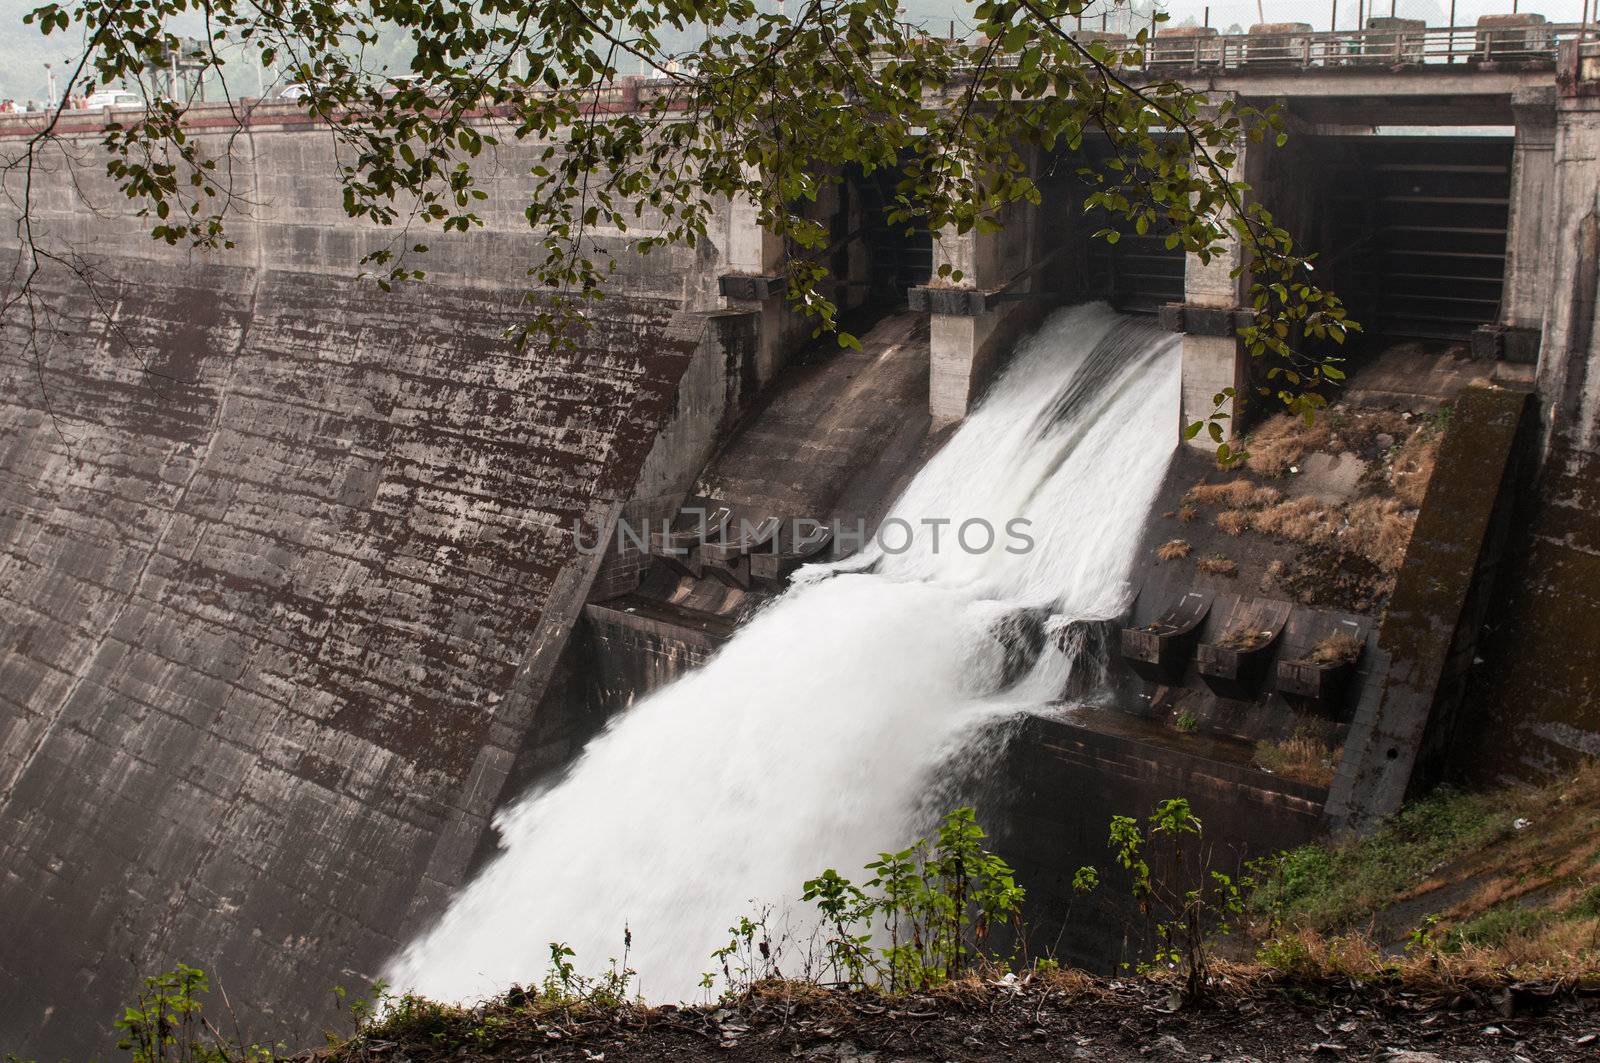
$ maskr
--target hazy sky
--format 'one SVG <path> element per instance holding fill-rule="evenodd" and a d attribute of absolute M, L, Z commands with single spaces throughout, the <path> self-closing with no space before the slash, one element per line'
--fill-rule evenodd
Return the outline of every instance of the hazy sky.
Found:
<path fill-rule="evenodd" d="M 39 0 L 0 0 L 0 96 L 23 101 L 32 98 L 42 103 L 45 95 L 45 62 L 63 64 L 71 59 L 78 35 L 71 32 L 46 39 L 21 23 L 22 15 L 36 6 Z M 1209 9 L 1210 24 L 1225 29 L 1234 25 L 1247 26 L 1257 21 L 1257 0 L 1215 0 L 1208 5 L 1202 0 L 1168 0 L 1162 5 L 1175 23 L 1200 22 Z M 1259 0 L 1261 12 L 1269 22 L 1309 21 L 1316 29 L 1328 29 L 1334 0 Z M 972 6 L 962 0 L 904 0 L 903 8 L 909 21 L 927 21 L 932 29 L 947 30 L 951 19 L 959 20 Z M 1553 22 L 1576 22 L 1581 16 L 1584 0 L 1519 0 L 1519 10 L 1542 13 Z M 1403 16 L 1424 18 L 1432 25 L 1444 25 L 1450 0 L 1397 0 L 1397 12 Z M 1481 14 L 1510 12 L 1512 0 L 1457 0 L 1456 24 L 1469 25 Z M 1354 28 L 1357 12 L 1357 0 L 1338 0 L 1339 28 Z M 256 91 L 253 77 L 246 76 L 244 85 L 235 91 L 252 94 Z M 1378 14 L 1389 14 L 1389 0 L 1376 0 Z M 797 10 L 801 0 L 788 0 L 790 9 Z M 1150 0 L 1139 0 L 1141 9 Z"/>

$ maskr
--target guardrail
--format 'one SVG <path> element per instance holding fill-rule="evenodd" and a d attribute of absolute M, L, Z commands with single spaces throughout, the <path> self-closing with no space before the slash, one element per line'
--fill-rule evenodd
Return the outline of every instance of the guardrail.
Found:
<path fill-rule="evenodd" d="M 1145 68 L 1152 71 L 1194 69 L 1381 67 L 1421 65 L 1554 61 L 1562 41 L 1578 40 L 1586 55 L 1600 44 L 1600 31 L 1595 26 L 1539 24 L 1404 29 L 1386 28 L 1332 32 L 1289 29 L 1279 33 L 1204 34 L 1187 27 L 1158 33 L 1145 49 Z"/>

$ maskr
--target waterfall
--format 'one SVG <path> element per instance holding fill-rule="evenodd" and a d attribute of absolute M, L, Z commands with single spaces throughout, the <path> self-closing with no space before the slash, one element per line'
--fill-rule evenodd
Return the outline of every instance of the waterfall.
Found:
<path fill-rule="evenodd" d="M 764 903 L 797 906 L 801 883 L 829 866 L 851 875 L 881 850 L 902 846 L 921 828 L 917 805 L 939 770 L 992 721 L 1045 707 L 1063 692 L 1077 660 L 1071 622 L 1115 616 L 1127 605 L 1126 578 L 1148 509 L 1171 456 L 1178 416 L 1176 339 L 1097 305 L 1058 311 L 1021 347 L 980 407 L 907 487 L 874 544 L 846 562 L 802 570 L 790 591 L 750 620 L 708 663 L 615 719 L 561 780 L 508 806 L 497 818 L 504 848 L 390 967 L 390 984 L 440 999 L 469 1001 L 543 976 L 552 940 L 575 948 L 579 970 L 597 971 L 620 954 L 626 924 L 643 993 L 653 1001 L 691 998 L 732 922 Z"/>

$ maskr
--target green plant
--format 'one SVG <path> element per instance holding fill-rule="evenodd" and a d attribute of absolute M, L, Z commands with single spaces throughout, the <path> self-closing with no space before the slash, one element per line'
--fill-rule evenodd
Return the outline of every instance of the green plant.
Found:
<path fill-rule="evenodd" d="M 1176 715 L 1173 722 L 1174 727 L 1180 732 L 1187 734 L 1195 732 L 1198 726 L 1198 718 L 1191 710 L 1183 710 Z"/>
<path fill-rule="evenodd" d="M 963 976 L 977 963 L 994 959 L 987 944 L 994 927 L 1016 920 L 1024 895 L 1008 864 L 981 846 L 986 836 L 969 806 L 948 812 L 933 838 L 920 840 L 905 850 L 882 853 L 864 869 L 872 875 L 860 887 L 831 868 L 805 883 L 802 899 L 814 903 L 822 918 L 824 956 L 831 979 L 845 985 L 880 985 L 891 991 L 912 991 L 932 988 Z"/>
<path fill-rule="evenodd" d="M 1457 952 L 1467 945 L 1483 948 L 1499 948 L 1512 939 L 1533 935 L 1549 922 L 1550 914 L 1542 909 L 1519 907 L 1504 907 L 1489 910 L 1450 930 L 1443 943 L 1444 951 Z"/>
<path fill-rule="evenodd" d="M 1371 912 L 1419 883 L 1453 855 L 1471 848 L 1508 827 L 1513 814 L 1484 797 L 1444 789 L 1403 809 L 1371 834 L 1330 844 L 1312 844 L 1275 857 L 1252 897 L 1252 904 L 1296 925 L 1331 933 L 1348 929 L 1368 918 Z"/>
<path fill-rule="evenodd" d="M 727 991 L 736 994 L 745 992 L 764 979 L 781 976 L 776 960 L 782 945 L 775 941 L 769 926 L 771 906 L 762 909 L 757 917 L 742 916 L 736 925 L 729 928 L 730 940 L 728 944 L 714 951 L 712 957 L 720 966 Z M 709 991 L 715 984 L 715 972 L 707 972 L 702 976 L 701 987 Z"/>
<path fill-rule="evenodd" d="M 602 1007 L 616 1007 L 635 999 L 630 986 L 637 972 L 627 965 L 631 948 L 631 928 L 625 926 L 622 959 L 610 959 L 606 970 L 593 978 L 576 972 L 576 952 L 563 942 L 549 942 L 550 966 L 537 994 L 542 1003 L 569 1006 L 581 1004 Z"/>
<path fill-rule="evenodd" d="M 1437 913 L 1431 913 L 1425 917 L 1421 926 L 1413 929 L 1409 934 L 1405 949 L 1407 954 L 1420 953 L 1424 954 L 1434 951 L 1438 945 L 1436 928 L 1441 918 Z"/>
<path fill-rule="evenodd" d="M 1135 817 L 1114 816 L 1110 822 L 1108 843 L 1118 864 L 1131 877 L 1131 891 L 1140 913 L 1153 922 L 1155 945 L 1152 963 L 1141 965 L 1141 971 L 1161 966 L 1179 971 L 1184 980 L 1183 996 L 1190 1001 L 1201 999 L 1209 984 L 1213 941 L 1231 931 L 1232 921 L 1244 911 L 1244 893 L 1255 885 L 1252 875 L 1237 879 L 1211 866 L 1202 822 L 1185 799 L 1171 798 L 1158 803 L 1143 828 Z M 1090 881 L 1092 868 L 1079 871 L 1074 883 Z"/>
<path fill-rule="evenodd" d="M 271 1049 L 257 1045 L 233 1045 L 203 1014 L 202 998 L 209 993 L 209 983 L 204 970 L 181 963 L 172 971 L 144 978 L 133 1004 L 126 1007 L 115 1025 L 122 1033 L 117 1046 L 131 1054 L 134 1063 L 263 1063 L 274 1058 Z"/>
<path fill-rule="evenodd" d="M 333 993 L 336 1003 L 341 1011 L 346 1011 L 350 1016 L 355 1037 L 365 1033 L 382 1010 L 384 1002 L 388 999 L 387 984 L 381 980 L 373 983 L 370 987 L 370 996 L 352 996 L 344 986 L 334 986 Z M 330 1031 L 328 1035 L 331 1042 L 335 1039 L 335 1035 Z"/>

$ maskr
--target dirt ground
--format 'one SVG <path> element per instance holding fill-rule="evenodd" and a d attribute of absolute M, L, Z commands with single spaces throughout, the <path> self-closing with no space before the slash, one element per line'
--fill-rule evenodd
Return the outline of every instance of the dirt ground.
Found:
<path fill-rule="evenodd" d="M 603 1010 L 586 1013 L 520 1010 L 497 1024 L 480 1010 L 442 1021 L 438 1016 L 350 1043 L 334 1053 L 342 1060 L 429 1063 L 434 1060 L 747 1061 L 803 1060 L 878 1063 L 938 1061 L 1292 1061 L 1383 1060 L 1399 1063 L 1600 1060 L 1600 988 L 1553 984 L 1429 991 L 1347 984 L 1226 986 L 1209 1004 L 1180 1008 L 1162 985 L 1143 980 L 1099 982 L 1073 975 L 1044 984 L 971 984 L 931 995 L 896 999 L 780 985 L 761 987 L 738 1006 Z"/>

